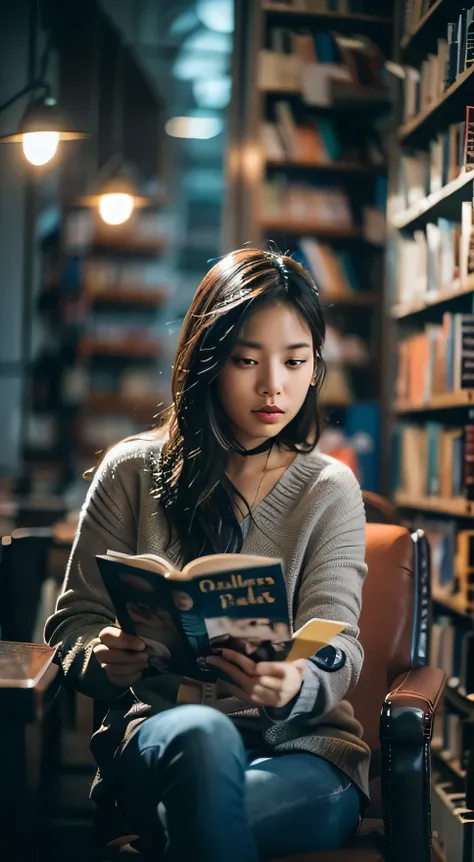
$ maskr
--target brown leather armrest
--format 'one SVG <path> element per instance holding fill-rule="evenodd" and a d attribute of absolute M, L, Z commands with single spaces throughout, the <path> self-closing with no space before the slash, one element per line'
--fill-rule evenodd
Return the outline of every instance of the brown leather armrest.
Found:
<path fill-rule="evenodd" d="M 409 671 L 399 676 L 395 681 L 391 690 L 387 695 L 383 704 L 380 731 L 380 739 L 388 739 L 418 742 L 423 738 L 431 738 L 433 717 L 443 691 L 446 680 L 446 675 L 440 668 L 420 667 Z"/>

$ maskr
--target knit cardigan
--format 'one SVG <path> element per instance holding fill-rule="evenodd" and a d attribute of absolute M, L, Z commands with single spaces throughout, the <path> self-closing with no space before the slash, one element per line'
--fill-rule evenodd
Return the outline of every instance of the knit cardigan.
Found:
<path fill-rule="evenodd" d="M 308 751 L 327 759 L 348 775 L 367 798 L 370 750 L 362 738 L 363 730 L 346 698 L 357 683 L 363 663 L 363 649 L 357 637 L 362 585 L 365 574 L 365 516 L 360 488 L 351 470 L 341 463 L 316 451 L 309 454 L 299 453 L 275 485 L 253 511 L 254 522 L 244 534 L 242 553 L 282 558 L 291 624 L 294 631 L 313 617 L 347 621 L 346 632 L 333 638 L 331 644 L 344 652 L 346 659 L 342 668 L 331 673 L 307 660 L 300 692 L 287 710 L 251 709 L 236 698 L 215 699 L 213 706 L 228 713 L 239 726 L 257 735 L 265 749 L 277 752 Z M 110 709 L 106 720 L 93 739 L 92 749 L 100 768 L 101 784 L 112 776 L 113 753 L 138 722 L 157 712 L 174 707 L 182 678 L 169 673 L 146 677 L 125 693 L 110 682 L 92 652 L 100 631 L 115 622 L 115 611 L 99 574 L 95 556 L 113 550 L 131 554 L 150 553 L 163 554 L 179 567 L 180 549 L 177 539 L 168 544 L 169 529 L 162 506 L 154 493 L 161 443 L 154 434 L 122 442 L 110 450 L 95 474 L 84 504 L 56 612 L 46 621 L 45 638 L 51 645 L 59 645 L 58 654 L 65 674 L 77 690 L 108 703 Z"/>

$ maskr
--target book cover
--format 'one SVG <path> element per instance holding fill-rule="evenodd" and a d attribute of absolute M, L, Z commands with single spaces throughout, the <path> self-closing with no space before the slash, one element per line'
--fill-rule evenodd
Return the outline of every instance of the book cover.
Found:
<path fill-rule="evenodd" d="M 240 652 L 257 662 L 308 658 L 329 642 L 331 638 L 346 628 L 346 623 L 330 620 L 310 620 L 292 637 L 281 561 L 243 555 L 214 555 L 195 560 L 179 573 L 165 559 L 147 555 L 133 557 L 108 551 L 107 555 L 96 556 L 99 570 L 114 606 L 118 623 L 123 630 L 142 639 L 149 652 L 150 671 L 169 672 L 208 681 L 215 681 L 219 672 L 207 665 L 206 657 L 225 647 Z"/>

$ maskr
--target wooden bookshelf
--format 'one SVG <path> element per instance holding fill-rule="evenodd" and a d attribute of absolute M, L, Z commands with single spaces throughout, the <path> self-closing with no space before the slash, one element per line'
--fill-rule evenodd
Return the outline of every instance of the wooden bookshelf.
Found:
<path fill-rule="evenodd" d="M 316 222 L 289 220 L 285 218 L 263 218 L 260 223 L 261 230 L 264 234 L 269 233 L 280 233 L 292 235 L 307 235 L 332 239 L 360 239 L 362 236 L 360 229 L 355 226 L 340 227 Z"/>
<path fill-rule="evenodd" d="M 453 409 L 461 407 L 474 406 L 474 390 L 467 390 L 459 392 L 447 393 L 442 395 L 434 396 L 428 401 L 422 404 L 413 404 L 402 402 L 396 403 L 396 413 L 400 414 L 421 413 L 432 411 Z"/>
<path fill-rule="evenodd" d="M 437 47 L 437 39 L 441 34 L 446 38 L 447 23 L 456 20 L 461 9 L 465 5 L 463 0 L 437 0 L 419 21 L 409 34 L 402 38 L 400 46 L 404 61 L 411 64 L 419 64 L 429 52 L 434 52 Z"/>
<path fill-rule="evenodd" d="M 306 160 L 292 160 L 266 159 L 267 168 L 277 168 L 283 170 L 295 170 L 325 172 L 334 172 L 344 174 L 377 174 L 386 172 L 386 165 L 374 165 L 353 161 L 344 161 L 340 160 L 328 161 Z"/>
<path fill-rule="evenodd" d="M 455 517 L 474 518 L 474 505 L 463 498 L 453 498 L 421 497 L 414 497 L 403 491 L 397 491 L 395 494 L 395 503 L 401 508 L 430 512 L 434 512 Z"/>
<path fill-rule="evenodd" d="M 106 391 L 91 391 L 86 400 L 84 406 L 84 412 L 91 414 L 139 415 L 151 418 L 162 409 L 163 402 L 158 395 L 148 396 L 143 395 L 134 397 L 130 396 L 126 396 Z"/>
<path fill-rule="evenodd" d="M 352 30 L 363 25 L 371 25 L 389 27 L 393 25 L 391 17 L 359 13 L 342 13 L 323 11 L 309 11 L 294 9 L 275 8 L 272 4 L 264 3 L 262 6 L 263 11 L 280 23 L 284 21 L 288 25 L 289 20 L 297 26 L 306 23 L 313 23 L 319 20 L 326 27 L 345 25 Z"/>
<path fill-rule="evenodd" d="M 404 229 L 417 226 L 420 221 L 432 221 L 441 216 L 448 218 L 452 215 L 459 214 L 461 202 L 471 200 L 473 196 L 474 172 L 470 170 L 462 173 L 457 178 L 446 185 L 437 192 L 432 193 L 406 210 L 395 215 L 392 220 L 392 226 L 399 229 Z"/>
<path fill-rule="evenodd" d="M 339 296 L 335 297 L 325 296 L 321 296 L 321 303 L 325 308 L 330 307 L 345 308 L 363 308 L 378 307 L 380 304 L 380 295 L 370 292 L 363 292 L 359 293 L 355 292 L 354 293 L 346 296 Z"/>
<path fill-rule="evenodd" d="M 457 0 L 435 0 L 417 22 L 412 18 L 429 4 L 400 4 L 400 14 L 411 15 L 411 32 L 399 36 L 400 48 L 395 60 L 405 67 L 416 68 L 421 76 L 410 75 L 398 86 L 400 116 L 421 102 L 420 113 L 399 126 L 390 162 L 388 213 L 398 199 L 408 200 L 411 182 L 427 190 L 445 184 L 391 218 L 389 265 L 386 270 L 387 294 L 402 300 L 389 310 L 396 333 L 391 344 L 400 344 L 397 391 L 410 394 L 412 401 L 393 401 L 391 413 L 394 429 L 393 488 L 401 487 L 392 496 L 410 529 L 424 529 L 431 545 L 432 607 L 428 636 L 431 646 L 430 662 L 446 669 L 449 678 L 441 708 L 449 719 L 442 722 L 440 750 L 435 753 L 437 770 L 461 790 L 465 777 L 460 761 L 447 751 L 458 745 L 467 753 L 462 723 L 474 715 L 474 703 L 460 691 L 464 670 L 457 647 L 451 653 L 449 646 L 471 633 L 473 616 L 464 599 L 465 564 L 460 554 L 460 532 L 474 530 L 474 502 L 465 498 L 469 466 L 465 449 L 473 414 L 474 388 L 429 395 L 450 386 L 470 386 L 468 361 L 469 320 L 452 319 L 451 314 L 468 315 L 474 312 L 474 276 L 469 274 L 470 260 L 458 258 L 472 248 L 473 225 L 469 223 L 469 209 L 464 203 L 473 200 L 474 173 L 466 168 L 465 135 L 466 106 L 474 104 L 474 68 L 467 67 L 465 54 L 455 56 L 455 48 L 467 41 L 467 32 L 457 41 L 460 11 L 467 5 Z M 445 66 L 449 24 L 454 25 L 456 35 Z M 406 155 L 414 159 L 412 166 L 401 161 Z M 442 488 L 438 497 L 426 492 Z M 454 82 L 443 91 L 445 78 Z"/>
<path fill-rule="evenodd" d="M 110 340 L 92 336 L 84 336 L 78 344 L 78 355 L 84 358 L 89 358 L 93 356 L 100 356 L 138 358 L 152 358 L 160 356 L 162 352 L 162 348 L 159 342 L 155 342 L 149 339 L 141 340 L 135 337 L 131 338 L 125 338 L 121 340 Z"/>
<path fill-rule="evenodd" d="M 167 240 L 159 237 L 151 238 L 146 236 L 142 237 L 130 235 L 121 235 L 119 230 L 115 235 L 111 232 L 97 233 L 90 244 L 93 249 L 112 252 L 117 255 L 146 256 L 156 257 L 165 251 L 168 246 Z"/>
<path fill-rule="evenodd" d="M 430 105 L 427 109 L 401 126 L 398 132 L 399 142 L 420 144 L 430 138 L 440 127 L 449 125 L 459 113 L 459 109 L 464 107 L 472 97 L 472 90 L 474 65 L 459 75 L 454 83 L 447 89 L 439 100 L 434 105 Z"/>
<path fill-rule="evenodd" d="M 465 286 L 451 291 L 440 291 L 440 293 L 432 297 L 421 300 L 417 300 L 410 305 L 401 306 L 396 306 L 392 308 L 391 315 L 394 319 L 402 320 L 404 318 L 411 317 L 432 308 L 449 303 L 461 297 L 474 293 L 474 280 L 471 276 Z"/>
<path fill-rule="evenodd" d="M 432 601 L 441 606 L 463 617 L 470 617 L 471 615 L 464 603 L 461 596 L 458 594 L 449 594 L 439 589 L 432 591 Z"/>
<path fill-rule="evenodd" d="M 320 399 L 328 414 L 327 426 L 337 424 L 342 433 L 364 415 L 373 417 L 374 435 L 382 423 L 380 361 L 383 321 L 381 287 L 382 249 L 363 232 L 383 196 L 387 165 L 386 133 L 376 123 L 380 112 L 390 105 L 391 94 L 384 75 L 377 72 L 392 50 L 392 18 L 385 12 L 389 4 L 380 3 L 380 13 L 354 14 L 307 12 L 291 8 L 276 9 L 269 3 L 256 0 L 248 5 L 248 15 L 240 33 L 238 19 L 235 40 L 246 40 L 246 54 L 236 73 L 238 103 L 232 104 L 234 128 L 244 125 L 247 131 L 242 168 L 241 206 L 226 237 L 226 246 L 235 248 L 250 241 L 259 247 L 268 248 L 270 243 L 303 261 L 320 289 L 320 300 L 336 340 L 353 336 L 371 358 L 365 364 L 328 363 L 328 384 Z M 384 56 L 366 60 L 372 74 L 360 75 L 346 54 L 349 81 L 330 81 L 318 104 L 319 93 L 313 82 L 284 74 L 281 66 L 273 65 L 281 73 L 273 75 L 263 52 L 273 52 L 271 63 L 279 63 L 277 28 L 319 38 L 320 33 L 367 36 Z M 315 135 L 283 134 L 285 112 L 290 127 L 312 129 Z M 353 288 L 350 294 L 333 296 L 339 288 Z M 304 187 L 317 192 L 304 198 Z M 334 222 L 323 221 L 335 211 Z"/>
<path fill-rule="evenodd" d="M 160 308 L 164 303 L 166 299 L 164 292 L 160 292 L 152 289 L 143 289 L 143 287 L 107 288 L 100 290 L 86 287 L 85 294 L 92 302 L 104 304 L 114 304 L 133 305 L 156 308 Z"/>

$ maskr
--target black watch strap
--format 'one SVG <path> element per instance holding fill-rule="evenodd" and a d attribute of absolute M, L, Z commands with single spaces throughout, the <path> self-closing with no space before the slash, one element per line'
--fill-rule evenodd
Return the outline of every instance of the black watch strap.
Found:
<path fill-rule="evenodd" d="M 346 659 L 346 655 L 344 651 L 331 645 L 327 645 L 318 651 L 315 655 L 310 658 L 310 661 L 323 670 L 327 672 L 334 672 L 341 669 L 345 665 Z"/>

